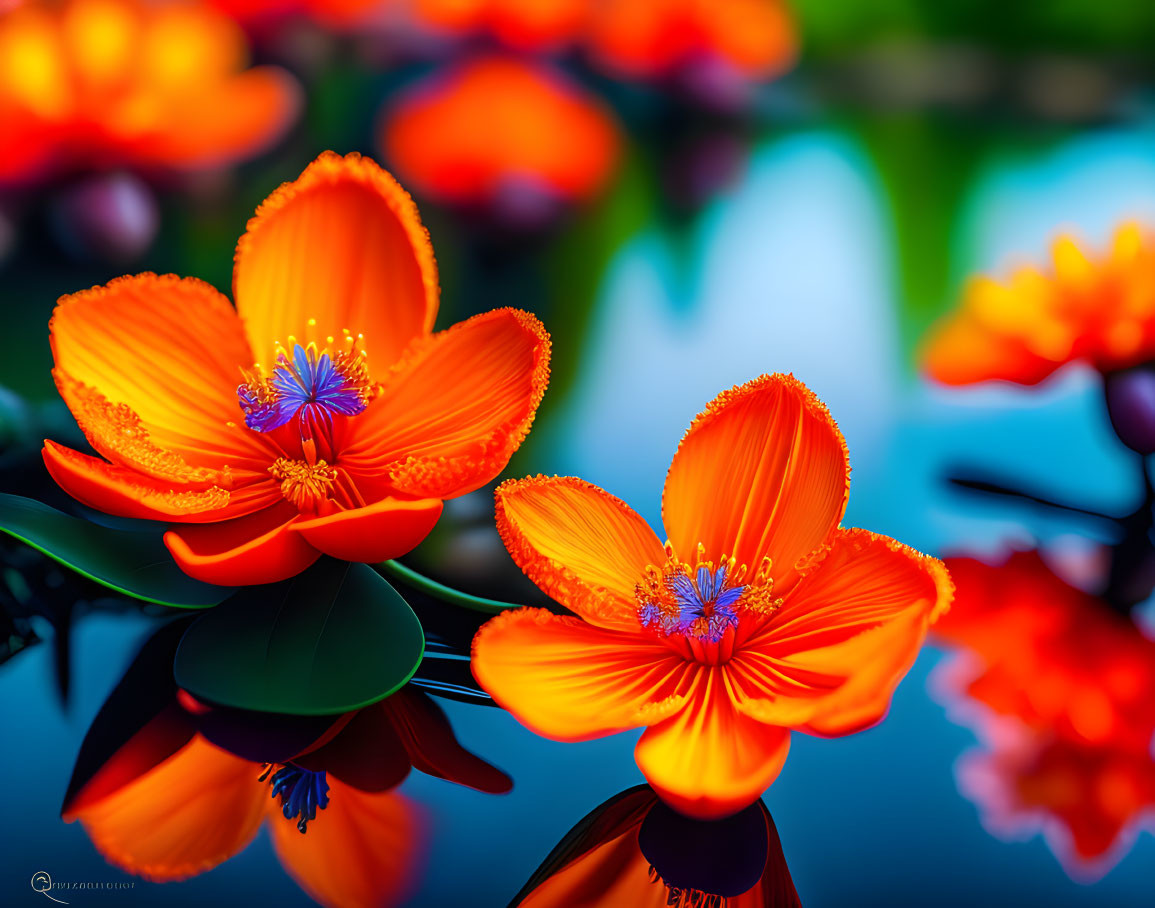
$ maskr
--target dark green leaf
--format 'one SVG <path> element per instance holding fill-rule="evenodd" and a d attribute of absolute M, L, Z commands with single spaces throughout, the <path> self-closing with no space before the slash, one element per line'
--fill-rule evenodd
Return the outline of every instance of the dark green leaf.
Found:
<path fill-rule="evenodd" d="M 64 513 L 32 499 L 0 493 L 0 530 L 40 551 L 66 567 L 117 592 L 146 601 L 184 608 L 203 608 L 216 605 L 233 593 L 233 588 L 201 583 L 184 574 L 175 563 L 162 541 L 162 534 L 155 530 L 131 530 L 111 529 Z"/>
<path fill-rule="evenodd" d="M 420 623 L 404 599 L 370 567 L 325 558 L 299 576 L 283 583 L 244 589 L 226 603 L 199 618 L 185 636 L 176 657 L 175 674 L 178 685 L 208 702 L 243 709 L 299 715 L 323 715 L 347 712 L 380 700 L 407 682 L 423 659 L 424 639 Z"/>

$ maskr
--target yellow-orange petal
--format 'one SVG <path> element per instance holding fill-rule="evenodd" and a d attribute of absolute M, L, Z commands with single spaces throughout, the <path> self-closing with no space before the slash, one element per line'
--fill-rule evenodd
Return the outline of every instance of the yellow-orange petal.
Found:
<path fill-rule="evenodd" d="M 263 66 L 244 71 L 191 94 L 184 92 L 172 98 L 156 97 L 155 104 L 180 103 L 180 116 L 164 116 L 164 111 L 156 111 L 160 123 L 138 138 L 126 135 L 125 143 L 140 161 L 181 169 L 205 169 L 222 166 L 261 152 L 282 136 L 297 119 L 304 101 L 300 86 L 288 72 L 276 66 Z"/>
<path fill-rule="evenodd" d="M 268 808 L 269 828 L 278 859 L 289 874 L 317 903 L 345 908 L 377 908 L 405 903 L 421 875 L 428 846 L 426 824 L 418 806 L 392 789 L 382 792 L 362 792 L 329 775 L 329 804 L 309 822 L 306 834 L 299 833 L 295 820 L 286 819 L 272 800 Z"/>
<path fill-rule="evenodd" d="M 412 340 L 431 331 L 437 312 L 439 288 L 432 247 L 413 201 L 391 176 L 372 161 L 354 153 L 344 157 L 327 151 L 310 164 L 296 181 L 279 187 L 258 209 L 237 246 L 233 283 L 235 300 L 258 361 L 270 363 L 277 343 L 287 344 L 291 335 L 302 341 L 315 340 L 323 346 L 331 336 L 339 345 L 345 329 L 362 339 L 371 372 L 379 381 Z"/>
<path fill-rule="evenodd" d="M 808 388 L 791 375 L 765 375 L 718 395 L 694 421 L 679 446 L 668 473 L 663 498 L 663 516 L 668 537 L 682 558 L 691 558 L 700 542 L 710 559 L 732 556 L 755 571 L 765 556 L 773 560 L 772 574 L 779 594 L 788 590 L 797 579 L 799 562 L 823 545 L 844 514 L 849 485 L 848 455 L 843 437 L 826 408 Z"/>
<path fill-rule="evenodd" d="M 183 525 L 166 531 L 164 541 L 177 564 L 185 573 L 203 582 L 227 586 L 253 585 L 278 582 L 298 574 L 318 559 L 322 553 L 289 528 L 299 513 L 290 505 L 283 503 L 240 518 L 210 525 Z"/>
<path fill-rule="evenodd" d="M 62 489 L 81 503 L 100 511 L 119 516 L 154 520 L 200 522 L 221 520 L 229 516 L 230 492 L 218 486 L 174 487 L 172 483 L 161 483 L 133 470 L 111 464 L 73 450 L 47 439 L 42 454 L 49 473 Z"/>
<path fill-rule="evenodd" d="M 225 297 L 207 283 L 196 279 L 148 273 L 114 280 L 104 286 L 61 297 L 50 322 L 51 343 L 62 395 L 97 451 L 120 463 L 166 476 L 182 464 L 216 470 L 256 463 L 265 447 L 253 433 L 245 431 L 235 389 L 242 379 L 241 368 L 251 366 L 253 359 L 236 312 Z M 158 462 L 169 451 L 168 464 Z M 148 433 L 142 442 L 139 429 Z"/>
<path fill-rule="evenodd" d="M 838 735 L 860 730 L 882 719 L 896 686 L 916 658 L 930 623 L 949 607 L 954 588 L 944 565 L 887 537 L 856 529 L 838 531 L 824 560 L 804 576 L 771 619 L 742 646 L 742 652 L 735 658 L 737 679 L 745 695 L 739 708 L 764 721 L 776 720 L 817 734 Z M 797 697 L 799 713 L 791 718 L 780 715 L 786 704 L 775 702 L 780 687 L 790 684 L 785 697 Z M 760 678 L 768 682 L 759 695 Z"/>
<path fill-rule="evenodd" d="M 477 315 L 417 344 L 386 379 L 379 394 L 364 413 L 349 424 L 350 441 L 341 453 L 340 464 L 355 477 L 385 478 L 402 493 L 425 498 L 452 498 L 474 490 L 497 477 L 526 436 L 549 381 L 550 339 L 543 326 L 533 315 L 514 309 L 500 309 Z"/>
<path fill-rule="evenodd" d="M 386 498 L 367 506 L 306 520 L 299 520 L 291 524 L 290 531 L 324 554 L 346 561 L 377 562 L 396 558 L 408 553 L 422 541 L 434 527 L 442 511 L 442 502 L 437 499 L 408 500 Z"/>
<path fill-rule="evenodd" d="M 449 202 L 482 204 L 493 203 L 504 189 L 519 182 L 544 189 L 567 201 L 587 199 L 599 192 L 612 175 L 620 155 L 620 130 L 609 108 L 554 68 L 517 59 L 494 56 L 477 59 L 418 83 L 406 92 L 385 117 L 381 141 L 388 159 L 417 192 Z"/>
<path fill-rule="evenodd" d="M 525 608 L 504 612 L 481 627 L 473 641 L 472 670 L 479 684 L 504 708 L 531 731 L 558 741 L 582 741 L 661 721 L 685 702 L 679 691 L 691 666 L 655 640 L 596 627 L 577 618 L 556 615 L 544 609 Z"/>
<path fill-rule="evenodd" d="M 496 490 L 496 524 L 502 539 L 515 562 L 539 588 L 570 610 L 598 626 L 630 632 L 639 630 L 635 586 L 643 580 L 647 566 L 663 564 L 666 557 L 661 542 L 644 520 L 625 503 L 596 486 L 578 478 L 541 476 L 503 482 Z"/>
<path fill-rule="evenodd" d="M 264 814 L 269 787 L 258 782 L 259 766 L 241 759 L 208 743 L 198 735 L 172 756 L 131 783 L 75 813 L 98 851 L 110 862 L 131 873 L 159 882 L 185 879 L 211 869 L 244 849 L 256 833 Z"/>
<path fill-rule="evenodd" d="M 702 819 L 714 819 L 732 814 L 754 802 L 777 777 L 785 761 L 789 746 L 789 730 L 749 718 L 736 708 L 725 666 L 698 666 L 686 693 L 685 706 L 670 718 L 645 730 L 636 747 L 634 758 L 649 783 L 664 800 L 680 812 Z"/>

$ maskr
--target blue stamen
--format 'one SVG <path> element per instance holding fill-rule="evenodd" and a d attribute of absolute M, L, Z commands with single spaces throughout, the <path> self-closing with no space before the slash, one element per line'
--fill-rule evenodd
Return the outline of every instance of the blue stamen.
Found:
<path fill-rule="evenodd" d="M 295 765 L 285 765 L 270 778 L 271 790 L 271 797 L 281 799 L 282 813 L 286 819 L 298 818 L 297 827 L 302 834 L 306 832 L 308 822 L 315 819 L 317 810 L 326 808 L 329 803 L 327 778 L 325 771 L 311 771 Z M 262 782 L 268 775 L 268 770 L 259 778 Z"/>
<path fill-rule="evenodd" d="M 367 396 L 362 363 L 354 356 L 347 364 L 340 354 L 336 363 L 327 352 L 319 354 L 312 344 L 308 348 L 296 344 L 290 357 L 283 351 L 279 354 L 271 378 L 255 378 L 237 388 L 238 399 L 245 416 L 246 425 L 254 431 L 269 432 L 286 424 L 295 417 L 314 424 L 328 424 L 334 413 L 354 417 L 367 407 Z"/>
<path fill-rule="evenodd" d="M 736 627 L 739 619 L 736 607 L 747 587 L 741 585 L 727 586 L 728 565 L 724 565 L 714 570 L 702 564 L 696 569 L 694 578 L 683 572 L 669 573 L 664 576 L 664 586 L 672 598 L 672 602 L 662 602 L 659 598 L 640 602 L 639 617 L 642 624 L 665 635 L 678 634 L 694 636 L 706 642 L 715 643 L 720 642 L 728 629 Z"/>

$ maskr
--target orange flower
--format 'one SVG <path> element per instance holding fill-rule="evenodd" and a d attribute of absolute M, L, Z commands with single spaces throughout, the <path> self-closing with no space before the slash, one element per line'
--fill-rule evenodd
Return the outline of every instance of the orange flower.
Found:
<path fill-rule="evenodd" d="M 723 61 L 748 78 L 761 79 L 777 75 L 792 63 L 797 53 L 797 37 L 789 11 L 781 0 L 727 0 L 723 3 L 700 0 L 610 0 L 597 6 L 590 18 L 588 39 L 592 53 L 612 69 L 631 77 L 651 77 L 665 75 L 680 65 L 712 58 Z"/>
<path fill-rule="evenodd" d="M 773 820 L 761 801 L 723 822 L 701 822 L 678 816 L 663 805 L 648 786 L 642 785 L 616 795 L 578 823 L 550 855 L 510 905 L 528 908 L 583 906 L 654 908 L 701 906 L 705 908 L 752 908 L 764 906 L 799 908 L 800 904 Z"/>
<path fill-rule="evenodd" d="M 951 558 L 946 561 L 957 588 L 954 608 L 936 627 L 935 634 L 943 642 L 966 648 L 958 659 L 939 670 L 938 679 L 949 689 L 978 701 L 998 715 L 1012 717 L 1041 734 L 1056 735 L 1082 743 L 1148 753 L 1155 730 L 1155 642 L 1148 640 L 1129 617 L 1116 613 L 1100 599 L 1068 585 L 1050 571 L 1036 551 L 1016 552 L 999 565 L 988 565 L 970 558 Z"/>
<path fill-rule="evenodd" d="M 964 755 L 958 769 L 960 790 L 982 809 L 985 824 L 996 834 L 1015 834 L 1025 826 L 1041 825 L 1053 850 L 1071 876 L 1090 880 L 1102 875 L 1129 850 L 1130 840 L 1145 813 L 1155 810 L 1155 764 L 1148 755 L 1070 740 L 1037 738 L 1004 742 L 991 751 L 975 750 Z"/>
<path fill-rule="evenodd" d="M 298 85 L 278 67 L 248 68 L 245 38 L 235 23 L 209 7 L 189 0 L 160 4 L 137 0 L 67 0 L 59 4 L 39 0 L 23 3 L 0 17 L 0 182 L 38 178 L 59 169 L 120 166 L 171 169 L 201 168 L 226 164 L 253 154 L 278 138 L 295 118 L 301 103 Z"/>
<path fill-rule="evenodd" d="M 1073 238 L 1061 235 L 1052 246 L 1053 267 L 1045 271 L 1029 266 L 1018 267 L 1004 283 L 983 276 L 971 280 L 960 308 L 942 320 L 929 336 L 922 353 L 924 368 L 937 381 L 956 386 L 995 379 L 1036 384 L 1070 361 L 1083 361 L 1105 374 L 1155 359 L 1155 237 L 1135 223 L 1125 223 L 1116 230 L 1109 254 L 1095 258 L 1084 253 Z"/>
<path fill-rule="evenodd" d="M 500 57 L 483 57 L 420 83 L 404 95 L 384 121 L 381 141 L 388 159 L 417 191 L 443 201 L 464 204 L 492 204 L 503 191 L 523 185 L 543 189 L 565 201 L 588 199 L 604 187 L 616 167 L 621 143 L 618 128 L 609 110 L 556 70 L 541 65 Z"/>
<path fill-rule="evenodd" d="M 44 458 L 55 481 L 82 503 L 112 514 L 172 522 L 165 542 L 182 569 L 200 580 L 227 585 L 271 582 L 294 575 L 325 553 L 344 560 L 372 562 L 400 556 L 423 540 L 440 515 L 443 500 L 473 491 L 499 474 L 528 431 L 548 380 L 549 337 L 535 317 L 519 310 L 497 309 L 431 335 L 439 300 L 434 254 L 412 201 L 391 177 L 370 160 L 326 153 L 262 204 L 237 247 L 233 286 L 237 309 L 207 283 L 145 273 L 61 299 L 50 324 L 57 386 L 101 460 L 46 441 Z"/>
<path fill-rule="evenodd" d="M 634 753 L 640 768 L 657 793 L 682 812 L 705 818 L 727 815 L 753 802 L 778 774 L 787 754 L 791 729 L 833 737 L 864 729 L 882 719 L 895 686 L 913 663 L 929 625 L 949 604 L 952 583 L 942 564 L 885 537 L 862 530 L 839 528 L 848 493 L 848 459 L 842 436 L 823 405 L 793 376 L 764 376 L 719 395 L 693 423 L 673 459 L 664 490 L 665 547 L 641 517 L 609 493 L 579 479 L 539 477 L 504 483 L 497 491 L 497 522 L 506 547 L 529 578 L 579 617 L 563 617 L 541 609 L 510 610 L 482 626 L 473 643 L 473 674 L 494 699 L 534 732 L 558 740 L 577 741 L 647 725 Z"/>

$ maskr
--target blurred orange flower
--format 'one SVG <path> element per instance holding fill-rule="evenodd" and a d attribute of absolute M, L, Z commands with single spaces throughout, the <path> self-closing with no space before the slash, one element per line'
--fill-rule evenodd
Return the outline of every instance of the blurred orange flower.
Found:
<path fill-rule="evenodd" d="M 382 11 L 391 0 L 206 0 L 213 6 L 252 30 L 258 31 L 265 26 L 275 26 L 293 17 L 302 17 L 338 31 L 367 23 L 377 11 Z"/>
<path fill-rule="evenodd" d="M 432 335 L 438 304 L 438 283 L 432 248 L 412 200 L 390 176 L 369 159 L 326 153 L 262 204 L 237 246 L 233 286 L 236 309 L 215 288 L 194 279 L 143 274 L 62 298 L 50 323 L 57 387 L 92 445 L 107 461 L 46 441 L 43 458 L 56 481 L 83 504 L 117 515 L 178 523 L 164 537 L 179 566 L 197 579 L 225 585 L 267 583 L 293 576 L 324 553 L 343 560 L 373 562 L 400 556 L 422 541 L 439 517 L 443 501 L 476 489 L 498 475 L 526 435 L 548 382 L 549 338 L 536 317 L 513 308 L 490 311 Z"/>
<path fill-rule="evenodd" d="M 647 785 L 626 790 L 595 809 L 566 836 L 510 905 L 537 908 L 583 906 L 659 908 L 700 906 L 704 908 L 800 908 L 801 904 L 792 881 L 774 822 L 761 800 L 740 814 L 722 822 L 700 822 L 670 814 Z"/>
<path fill-rule="evenodd" d="M 961 385 L 995 379 L 1031 384 L 1039 382 L 1070 361 L 1082 361 L 1106 374 L 1155 359 L 1155 236 L 1137 224 L 1128 222 L 1116 229 L 1109 253 L 1097 257 L 1086 254 L 1071 236 L 1060 236 L 1052 246 L 1053 266 L 1045 271 L 1032 266 L 1018 267 L 1004 283 L 981 275 L 970 282 L 961 306 L 932 329 L 921 354 L 925 369 L 931 377 L 946 384 Z"/>
<path fill-rule="evenodd" d="M 444 202 L 490 205 L 505 191 L 526 187 L 543 190 L 564 201 L 584 200 L 596 194 L 610 179 L 619 158 L 621 141 L 618 126 L 608 108 L 558 71 L 544 65 L 502 57 L 482 57 L 425 80 L 403 94 L 384 120 L 381 140 L 387 158 L 414 190 Z"/>
<path fill-rule="evenodd" d="M 579 617 L 530 608 L 505 612 L 482 627 L 473 643 L 473 672 L 481 685 L 531 731 L 556 740 L 583 740 L 647 725 L 634 753 L 639 766 L 658 794 L 680 811 L 705 819 L 730 814 L 753 802 L 778 774 L 786 757 L 791 729 L 820 735 L 839 736 L 870 727 L 885 715 L 894 688 L 917 656 L 927 628 L 949 605 L 952 584 L 942 564 L 882 535 L 840 527 L 850 484 L 845 442 L 825 407 L 792 375 L 761 376 L 718 396 L 692 424 L 671 464 L 663 497 L 666 546 L 636 512 L 601 489 L 578 479 L 538 477 L 504 483 L 497 491 L 497 523 L 506 547 L 531 580 Z"/>
<path fill-rule="evenodd" d="M 124 166 L 148 169 L 191 169 L 224 165 L 256 153 L 281 136 L 296 117 L 301 104 L 299 86 L 285 71 L 274 67 L 247 68 L 247 46 L 237 24 L 206 5 L 195 2 L 150 3 L 145 0 L 66 0 L 60 4 L 38 0 L 18 5 L 0 18 L 0 183 L 42 178 L 60 170 Z"/>
<path fill-rule="evenodd" d="M 956 660 L 939 671 L 938 678 L 950 690 L 976 700 L 1000 716 L 1012 717 L 1040 733 L 1057 735 L 1079 742 L 1148 754 L 1155 731 L 1155 641 L 1148 639 L 1129 617 L 1116 612 L 1098 598 L 1073 587 L 1054 575 L 1036 551 L 1014 552 L 1001 564 L 989 565 L 970 558 L 948 558 L 946 563 L 956 584 L 955 605 L 934 630 L 939 641 L 965 649 Z"/>
<path fill-rule="evenodd" d="M 1068 739 L 1035 736 L 1020 740 L 1011 739 L 996 746 L 993 751 L 975 750 L 963 755 L 958 768 L 960 790 L 983 810 L 984 822 L 995 834 L 1012 835 L 1024 827 L 1041 824 L 1050 846 L 1071 876 L 1092 879 L 1102 875 L 1124 854 L 1143 817 L 1155 815 L 1155 764 L 1148 755 L 1129 750 L 1091 745 Z"/>
<path fill-rule="evenodd" d="M 707 0 L 610 0 L 594 4 L 589 23 L 588 41 L 593 55 L 612 69 L 630 77 L 651 77 L 665 75 L 681 64 L 718 59 L 750 79 L 771 78 L 791 66 L 797 53 L 797 35 L 789 10 L 781 0 L 727 0 L 718 3 Z"/>

